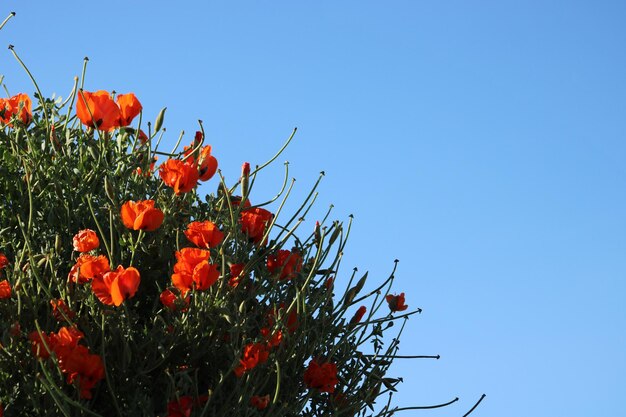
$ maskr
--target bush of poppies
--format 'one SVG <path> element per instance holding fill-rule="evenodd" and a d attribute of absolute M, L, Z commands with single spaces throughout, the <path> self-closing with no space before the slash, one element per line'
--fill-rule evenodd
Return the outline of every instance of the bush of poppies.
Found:
<path fill-rule="evenodd" d="M 65 102 L 23 93 L 0 99 L 0 344 L 0 416 L 322 416 L 389 415 L 394 411 L 389 399 L 400 379 L 387 376 L 400 339 L 384 337 L 385 331 L 409 315 L 403 294 L 390 293 L 393 275 L 365 292 L 366 277 L 339 269 L 349 229 L 327 215 L 310 224 L 303 220 L 313 204 L 313 191 L 294 213 L 282 213 L 284 195 L 273 201 L 259 201 L 253 187 L 258 172 L 268 164 L 255 167 L 243 162 L 240 177 L 227 182 L 218 169 L 218 160 L 201 129 L 188 139 L 181 135 L 174 149 L 162 150 L 164 111 L 152 116 L 154 123 L 145 123 L 140 100 L 133 94 L 81 89 L 78 82 Z M 198 185 L 207 181 L 216 192 L 205 196 L 198 192 Z"/>

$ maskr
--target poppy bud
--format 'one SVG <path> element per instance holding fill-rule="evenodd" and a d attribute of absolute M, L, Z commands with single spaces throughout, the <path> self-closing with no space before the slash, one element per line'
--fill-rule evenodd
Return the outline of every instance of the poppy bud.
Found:
<path fill-rule="evenodd" d="M 61 253 L 62 248 L 62 244 L 60 235 L 56 233 L 55 238 L 55 249 L 57 253 Z"/>
<path fill-rule="evenodd" d="M 318 248 L 321 242 L 321 233 L 319 221 L 316 221 L 314 232 L 314 241 L 317 247 L 318 245 Z"/>
<path fill-rule="evenodd" d="M 155 133 L 159 131 L 161 129 L 164 119 L 164 115 L 167 108 L 165 106 L 159 113 L 156 119 L 155 126 Z"/>
<path fill-rule="evenodd" d="M 339 235 L 342 230 L 342 227 L 340 223 L 336 221 L 335 222 L 335 229 L 331 235 L 329 239 L 329 246 L 331 246 L 335 241 Z"/>
<path fill-rule="evenodd" d="M 242 197 L 245 199 L 248 193 L 249 183 L 250 165 L 248 162 L 244 162 L 242 166 L 241 183 L 241 189 Z"/>

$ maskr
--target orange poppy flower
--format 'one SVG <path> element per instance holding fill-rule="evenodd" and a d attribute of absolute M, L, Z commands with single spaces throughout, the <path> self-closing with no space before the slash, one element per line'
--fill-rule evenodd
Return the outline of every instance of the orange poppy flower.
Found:
<path fill-rule="evenodd" d="M 76 106 L 77 116 L 83 124 L 89 127 L 105 131 L 110 131 L 120 126 L 121 111 L 119 107 L 113 100 L 107 91 L 101 90 L 94 92 L 90 92 L 81 90 L 78 94 Z"/>
<path fill-rule="evenodd" d="M 78 232 L 73 238 L 73 246 L 75 251 L 82 252 L 88 252 L 99 247 L 100 242 L 96 234 L 93 230 L 89 229 L 85 229 Z"/>
<path fill-rule="evenodd" d="M 197 290 L 205 290 L 215 283 L 219 277 L 219 271 L 217 265 L 211 264 L 208 261 L 210 257 L 210 252 L 206 250 L 194 248 L 183 248 L 182 250 L 175 253 L 178 262 L 174 265 L 174 273 L 171 277 L 173 285 L 184 295 L 190 290 L 194 288 Z"/>
<path fill-rule="evenodd" d="M 333 363 L 324 363 L 320 364 L 316 359 L 310 360 L 310 362 L 304 374 L 304 383 L 310 388 L 319 390 L 321 392 L 333 393 L 338 382 L 337 375 L 337 366 Z"/>
<path fill-rule="evenodd" d="M 273 215 L 272 213 L 262 208 L 257 207 L 254 208 L 243 210 L 240 215 L 240 221 L 243 233 L 247 234 L 250 240 L 257 244 L 265 244 L 262 240 L 268 226 L 272 219 Z"/>
<path fill-rule="evenodd" d="M 120 115 L 119 126 L 126 126 L 130 125 L 133 119 L 140 113 L 142 109 L 142 105 L 137 98 L 132 92 L 127 94 L 121 94 L 116 97 L 116 102 L 120 110 Z"/>
<path fill-rule="evenodd" d="M 197 184 L 199 177 L 199 173 L 196 165 L 187 161 L 184 162 L 177 159 L 169 159 L 163 164 L 159 166 L 159 174 L 164 183 L 173 189 L 176 195 L 179 195 L 191 191 Z"/>
<path fill-rule="evenodd" d="M 68 280 L 75 283 L 83 284 L 94 278 L 102 275 L 110 270 L 109 260 L 103 255 L 94 256 L 85 254 L 82 254 L 77 260 L 76 264 L 73 266 L 68 275 Z"/>
<path fill-rule="evenodd" d="M 0 281 L 0 299 L 7 299 L 11 297 L 12 293 L 11 285 L 10 284 L 7 280 L 2 280 L 4 281 Z"/>
<path fill-rule="evenodd" d="M 29 96 L 23 93 L 20 93 L 7 99 L 0 99 L 0 123 L 6 124 L 11 126 L 11 121 L 15 115 L 24 125 L 28 125 L 32 119 L 32 102 Z"/>
<path fill-rule="evenodd" d="M 189 241 L 201 248 L 207 248 L 216 247 L 223 239 L 224 235 L 215 224 L 209 221 L 204 221 L 202 222 L 195 222 L 189 223 L 186 231 L 184 232 Z"/>
<path fill-rule="evenodd" d="M 269 394 L 264 396 L 259 396 L 255 395 L 251 397 L 250 401 L 250 405 L 258 409 L 258 410 L 262 410 L 266 408 L 269 404 L 270 398 Z"/>
<path fill-rule="evenodd" d="M 386 295 L 386 300 L 388 303 L 391 312 L 404 311 L 409 307 L 405 303 L 405 294 L 401 293 L 400 295 Z"/>
<path fill-rule="evenodd" d="M 240 361 L 240 363 L 234 370 L 234 372 L 237 377 L 241 377 L 243 373 L 252 369 L 259 364 L 266 362 L 269 356 L 269 351 L 267 345 L 263 343 L 251 343 L 244 347 L 243 357 Z"/>
<path fill-rule="evenodd" d="M 198 160 L 199 179 L 202 181 L 207 181 L 215 175 L 218 166 L 217 159 L 211 155 L 211 146 L 207 145 L 202 148 Z"/>
<path fill-rule="evenodd" d="M 95 278 L 92 282 L 92 290 L 98 299 L 103 303 L 107 305 L 111 305 L 120 306 L 125 299 L 134 297 L 140 283 L 140 275 L 138 270 L 133 267 L 125 268 L 118 266 L 116 270 L 108 272 L 105 274 Z"/>
<path fill-rule="evenodd" d="M 286 250 L 279 250 L 276 254 L 268 256 L 267 261 L 267 267 L 271 274 L 278 273 L 279 280 L 288 280 L 293 279 L 302 268 L 302 258 L 299 253 Z"/>
<path fill-rule="evenodd" d="M 128 201 L 123 204 L 120 211 L 122 222 L 128 229 L 139 230 L 153 231 L 160 227 L 164 219 L 164 215 L 162 211 L 154 207 L 154 200 L 144 200 L 142 201 Z"/>

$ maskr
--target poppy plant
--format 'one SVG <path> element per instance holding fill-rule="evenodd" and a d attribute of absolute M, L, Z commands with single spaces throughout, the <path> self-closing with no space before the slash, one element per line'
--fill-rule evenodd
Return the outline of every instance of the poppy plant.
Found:
<path fill-rule="evenodd" d="M 103 304 L 119 306 L 126 299 L 134 296 L 140 284 L 140 275 L 138 270 L 133 267 L 125 268 L 118 266 L 116 270 L 108 272 L 103 275 L 96 277 L 92 282 L 92 291 Z"/>
<path fill-rule="evenodd" d="M 405 294 L 401 293 L 400 295 L 392 295 L 390 294 L 386 296 L 386 300 L 391 311 L 392 312 L 404 311 L 409 307 L 405 303 Z"/>
<path fill-rule="evenodd" d="M 100 242 L 96 234 L 93 230 L 89 229 L 85 229 L 78 232 L 73 238 L 73 246 L 74 250 L 82 253 L 84 252 L 88 252 L 99 247 Z"/>
<path fill-rule="evenodd" d="M 130 229 L 137 230 L 154 231 L 160 227 L 164 219 L 164 213 L 159 209 L 154 207 L 155 204 L 153 200 L 145 200 L 141 201 L 128 201 L 123 204 L 120 211 L 122 221 L 125 226 Z"/>

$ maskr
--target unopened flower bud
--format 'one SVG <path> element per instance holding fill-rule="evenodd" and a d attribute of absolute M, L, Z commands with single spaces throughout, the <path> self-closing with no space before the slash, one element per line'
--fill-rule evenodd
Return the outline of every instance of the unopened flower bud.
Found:
<path fill-rule="evenodd" d="M 105 177 L 104 182 L 105 192 L 107 196 L 111 201 L 111 202 L 115 204 L 116 202 L 114 189 L 111 183 L 109 182 L 107 177 Z"/>
<path fill-rule="evenodd" d="M 163 124 L 165 112 L 167 108 L 165 106 L 159 113 L 156 119 L 155 126 L 155 133 L 159 131 L 161 128 Z"/>
<path fill-rule="evenodd" d="M 244 162 L 242 166 L 241 183 L 241 188 L 242 198 L 246 198 L 248 193 L 249 183 L 250 168 L 250 164 L 248 162 Z"/>

